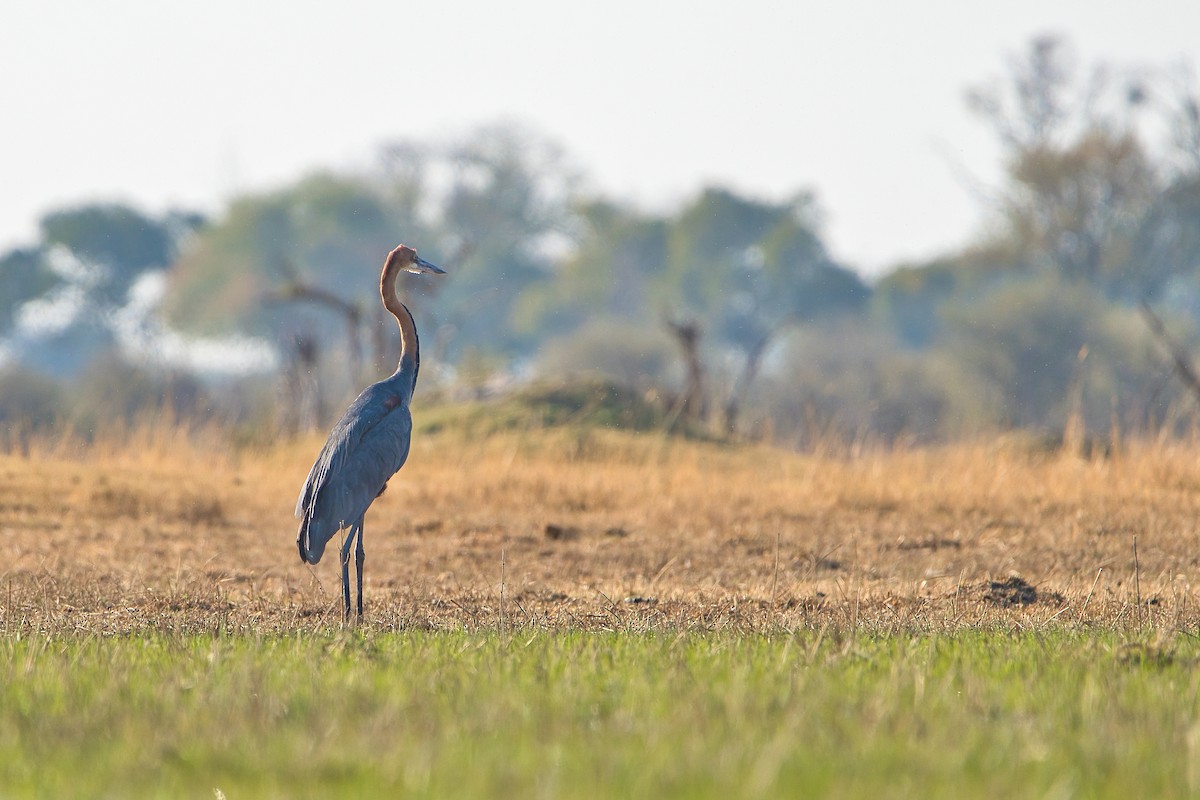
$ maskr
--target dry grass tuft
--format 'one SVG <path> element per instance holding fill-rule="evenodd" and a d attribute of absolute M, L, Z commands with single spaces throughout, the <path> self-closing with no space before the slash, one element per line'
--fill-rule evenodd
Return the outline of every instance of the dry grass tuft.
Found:
<path fill-rule="evenodd" d="M 1128 442 L 1116 456 L 1089 460 L 1041 451 L 1006 440 L 915 450 L 865 450 L 846 457 L 803 456 L 760 447 L 732 447 L 596 429 L 495 433 L 475 441 L 448 433 L 418 436 L 408 464 L 368 515 L 365 535 L 367 624 L 379 628 L 497 628 L 503 613 L 507 627 L 643 630 L 688 629 L 776 630 L 823 626 L 949 630 L 966 627 L 1091 625 L 1196 629 L 1200 616 L 1193 587 L 1200 576 L 1200 447 Z M 86 445 L 75 442 L 34 443 L 0 461 L 0 629 L 58 632 L 242 629 L 283 631 L 339 624 L 341 594 L 336 557 L 309 569 L 294 555 L 294 496 L 320 444 L 319 437 L 240 451 L 219 431 L 184 431 L 163 424 L 126 432 Z"/>

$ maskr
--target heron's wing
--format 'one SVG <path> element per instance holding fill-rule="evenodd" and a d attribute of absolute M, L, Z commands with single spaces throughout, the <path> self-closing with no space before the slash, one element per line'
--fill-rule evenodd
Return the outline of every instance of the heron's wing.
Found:
<path fill-rule="evenodd" d="M 346 452 L 337 469 L 330 469 L 314 501 L 314 517 L 338 522 L 343 526 L 351 524 L 362 516 L 390 478 L 401 468 L 409 452 L 412 422 L 408 408 L 401 406 L 389 414 L 362 437 L 351 452 Z"/>
<path fill-rule="evenodd" d="M 310 562 L 317 563 L 326 544 L 341 528 L 352 524 L 360 518 L 386 483 L 403 465 L 409 452 L 412 422 L 407 405 L 394 395 L 371 387 L 355 401 L 335 427 L 313 466 L 298 498 L 296 514 L 301 517 L 301 551 Z"/>

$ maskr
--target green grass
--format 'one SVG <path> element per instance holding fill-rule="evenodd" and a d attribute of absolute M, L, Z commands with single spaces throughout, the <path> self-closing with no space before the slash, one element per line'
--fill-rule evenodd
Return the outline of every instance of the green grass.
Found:
<path fill-rule="evenodd" d="M 134 638 L 11 636 L 0 641 L 0 796 L 223 796 L 686 797 L 1172 797 L 1200 791 L 1200 712 L 1196 640 L 1180 637 L 1167 645 L 1127 644 L 1109 634 L 1072 631 L 832 636 L 806 631 L 795 635 L 526 633 L 509 638 L 486 632 L 325 633 L 279 637 L 152 635 Z"/>
<path fill-rule="evenodd" d="M 506 431 L 525 431 L 559 427 L 578 436 L 596 428 L 604 428 L 643 432 L 662 431 L 669 426 L 674 433 L 692 439 L 715 442 L 721 440 L 704 426 L 685 420 L 673 419 L 672 410 L 660 401 L 649 400 L 640 392 L 607 379 L 581 379 L 570 383 L 536 383 L 500 398 L 462 402 L 448 402 L 438 399 L 418 400 L 414 415 L 414 428 L 419 435 L 446 434 L 452 431 L 465 438 L 479 438 Z"/>

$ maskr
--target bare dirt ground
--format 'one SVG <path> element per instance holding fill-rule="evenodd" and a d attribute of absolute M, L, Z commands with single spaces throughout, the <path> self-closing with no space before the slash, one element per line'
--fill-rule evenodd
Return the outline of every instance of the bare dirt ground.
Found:
<path fill-rule="evenodd" d="M 479 440 L 440 434 L 417 438 L 408 464 L 368 513 L 366 524 L 366 625 L 378 628 L 563 628 L 639 630 L 720 629 L 771 631 L 824 626 L 950 630 L 974 626 L 1102 625 L 1111 628 L 1150 626 L 1195 632 L 1200 624 L 1200 445 L 1128 444 L 1097 460 L 1046 452 L 1014 439 L 925 450 L 802 456 L 761 447 L 702 444 L 598 430 L 560 430 L 496 435 Z M 95 633 L 221 629 L 272 633 L 341 624 L 340 580 L 335 541 L 315 569 L 300 563 L 295 545 L 295 495 L 321 443 L 317 437 L 264 449 L 234 450 L 219 437 L 150 429 L 84 448 L 59 444 L 0 457 L 0 630 Z"/>

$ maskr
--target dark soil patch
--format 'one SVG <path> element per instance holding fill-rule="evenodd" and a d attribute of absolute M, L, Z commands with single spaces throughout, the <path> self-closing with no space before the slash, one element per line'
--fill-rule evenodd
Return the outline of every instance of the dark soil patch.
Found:
<path fill-rule="evenodd" d="M 1039 593 L 1037 589 L 1019 576 L 1012 576 L 1004 581 L 990 581 L 982 586 L 982 600 L 990 604 L 1005 608 L 1017 606 L 1026 606 L 1038 603 L 1051 603 L 1059 606 L 1066 600 L 1061 593 L 1044 591 Z"/>

